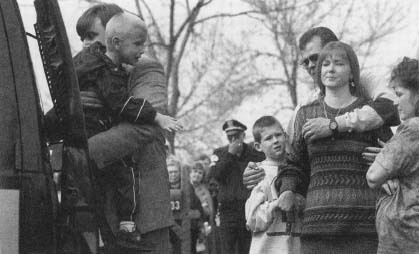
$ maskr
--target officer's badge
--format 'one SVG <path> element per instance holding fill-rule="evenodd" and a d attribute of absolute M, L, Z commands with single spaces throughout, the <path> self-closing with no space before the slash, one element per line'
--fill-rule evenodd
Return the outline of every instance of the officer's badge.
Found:
<path fill-rule="evenodd" d="M 213 154 L 210 158 L 211 164 L 210 162 L 210 166 L 215 166 L 217 161 L 219 160 L 219 157 L 217 155 Z"/>

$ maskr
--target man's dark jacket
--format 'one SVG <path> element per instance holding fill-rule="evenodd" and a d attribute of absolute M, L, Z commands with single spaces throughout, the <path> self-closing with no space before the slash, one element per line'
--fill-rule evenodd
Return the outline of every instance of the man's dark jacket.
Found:
<path fill-rule="evenodd" d="M 244 220 L 245 216 L 244 205 L 250 194 L 250 190 L 246 189 L 242 181 L 244 170 L 249 162 L 259 162 L 265 159 L 264 154 L 257 151 L 251 146 L 243 143 L 243 151 L 239 157 L 228 152 L 228 145 L 214 150 L 211 160 L 211 176 L 215 178 L 219 183 L 220 189 L 218 196 L 218 201 L 220 204 L 220 211 L 221 215 L 227 213 L 239 220 Z"/>

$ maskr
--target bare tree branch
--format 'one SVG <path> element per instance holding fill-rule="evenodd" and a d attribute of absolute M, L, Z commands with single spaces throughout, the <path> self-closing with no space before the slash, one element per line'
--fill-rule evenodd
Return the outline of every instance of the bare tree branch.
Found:
<path fill-rule="evenodd" d="M 253 10 L 247 10 L 249 11 L 245 11 L 237 13 L 232 14 L 228 13 L 215 14 L 198 20 L 194 23 L 197 24 L 202 23 L 212 19 L 222 18 L 226 18 L 226 17 L 230 18 L 235 17 L 246 15 L 254 13 L 258 13 L 257 11 Z"/>
<path fill-rule="evenodd" d="M 184 21 L 174 36 L 174 42 L 176 42 L 179 37 L 184 30 L 187 25 L 192 22 L 192 20 L 194 17 L 195 19 L 203 5 L 202 1 L 198 1 L 197 3 L 192 10 L 188 16 Z"/>
<path fill-rule="evenodd" d="M 352 14 L 353 13 L 355 0 L 352 0 L 350 4 L 350 6 L 347 11 L 343 19 L 342 29 L 338 36 L 338 38 L 342 38 L 344 33 L 345 33 L 345 31 L 346 25 L 350 18 Z"/>
<path fill-rule="evenodd" d="M 151 9 L 145 1 L 146 0 L 141 0 L 141 1 L 144 5 L 146 8 L 147 12 L 149 15 L 151 19 L 151 24 L 154 28 L 155 32 L 156 30 L 157 38 L 158 42 L 163 45 L 167 45 L 163 36 L 160 28 L 151 10 Z"/>
<path fill-rule="evenodd" d="M 141 9 L 139 0 L 134 0 L 135 4 L 138 14 L 140 17 L 140 18 L 144 20 L 144 14 L 143 16 L 142 11 Z"/>

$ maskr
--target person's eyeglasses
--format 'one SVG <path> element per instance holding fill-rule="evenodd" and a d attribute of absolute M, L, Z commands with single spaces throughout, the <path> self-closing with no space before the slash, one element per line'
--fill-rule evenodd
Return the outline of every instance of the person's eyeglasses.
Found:
<path fill-rule="evenodd" d="M 320 54 L 314 53 L 316 54 L 313 54 L 309 56 L 308 57 L 301 60 L 300 64 L 307 68 L 309 64 L 310 61 L 314 63 L 316 63 L 318 59 L 319 55 Z"/>

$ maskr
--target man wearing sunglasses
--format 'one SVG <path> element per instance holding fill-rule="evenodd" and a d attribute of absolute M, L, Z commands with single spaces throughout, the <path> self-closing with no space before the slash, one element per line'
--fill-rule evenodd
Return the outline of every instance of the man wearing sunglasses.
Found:
<path fill-rule="evenodd" d="M 245 210 L 245 203 L 251 192 L 243 185 L 242 179 L 243 171 L 250 161 L 261 162 L 264 158 L 264 154 L 256 151 L 251 145 L 244 143 L 246 126 L 236 120 L 228 120 L 223 124 L 222 129 L 226 133 L 229 145 L 215 149 L 211 159 L 210 177 L 214 178 L 218 181 L 220 189 L 218 196 L 218 200 L 219 204 L 218 208 L 220 219 L 220 231 L 222 242 L 222 254 L 241 253 L 248 253 L 251 239 L 251 233 L 246 229 Z"/>
<path fill-rule="evenodd" d="M 349 132 L 353 131 L 362 132 L 375 129 L 383 125 L 395 126 L 400 123 L 397 109 L 394 104 L 395 95 L 386 86 L 384 82 L 378 82 L 368 77 L 361 73 L 361 84 L 368 97 L 372 99 L 369 104 L 361 108 L 340 116 L 335 117 L 332 124 L 332 120 L 324 118 L 317 118 L 308 120 L 304 127 L 304 135 L 306 142 L 311 142 L 317 139 L 328 137 L 333 135 L 337 132 Z M 319 54 L 324 46 L 331 41 L 338 41 L 337 36 L 329 28 L 323 27 L 315 27 L 305 32 L 299 39 L 299 47 L 301 55 L 301 65 L 315 81 L 315 77 L 317 61 Z M 264 173 L 256 169 L 252 162 L 245 170 L 243 177 L 243 182 L 247 188 L 252 189 L 257 183 L 263 179 Z M 301 104 L 296 107 L 293 117 L 290 121 L 287 130 L 290 144 L 293 138 L 295 115 L 299 108 L 319 98 L 319 90 L 310 97 L 307 102 Z M 290 207 L 282 207 L 286 210 Z"/>
<path fill-rule="evenodd" d="M 335 118 L 336 125 L 330 126 L 330 119 L 320 118 L 309 120 L 304 128 L 305 132 L 305 137 L 309 142 L 320 138 L 331 136 L 334 132 L 331 128 L 335 127 L 337 132 L 344 132 L 353 131 L 362 132 L 375 129 L 383 125 L 394 126 L 399 124 L 397 108 L 394 105 L 394 95 L 381 80 L 381 83 L 366 76 L 361 73 L 362 85 L 367 96 L 371 99 L 370 103 L 362 108 Z M 338 41 L 336 35 L 329 29 L 325 27 L 317 27 L 309 30 L 302 35 L 299 41 L 299 46 L 302 58 L 300 62 L 313 79 L 316 72 L 316 65 L 318 56 L 324 45 L 331 41 Z M 289 136 L 292 138 L 294 118 L 288 127 Z M 319 96 L 316 94 L 315 99 Z M 299 109 L 297 107 L 295 112 Z"/>

